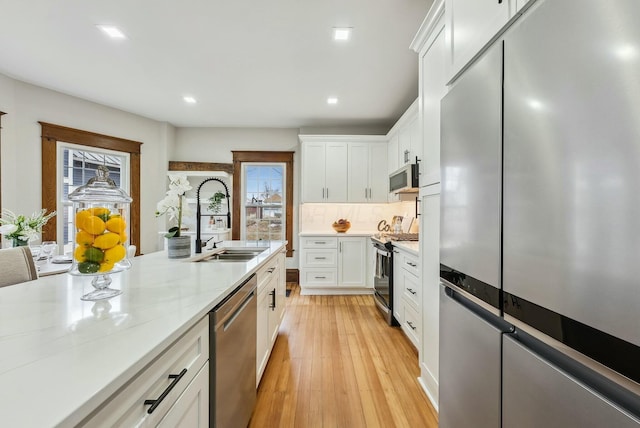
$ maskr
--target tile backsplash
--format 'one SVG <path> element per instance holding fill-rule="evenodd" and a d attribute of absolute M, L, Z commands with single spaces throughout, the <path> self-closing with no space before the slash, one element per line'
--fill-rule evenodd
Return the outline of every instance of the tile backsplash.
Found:
<path fill-rule="evenodd" d="M 389 225 L 394 215 L 409 216 L 415 217 L 415 202 L 404 202 L 383 204 L 339 204 L 317 203 L 306 203 L 300 205 L 299 216 L 300 221 L 299 230 L 304 233 L 323 232 L 333 232 L 332 223 L 341 218 L 347 218 L 351 223 L 351 232 L 377 232 L 377 226 L 381 220 L 385 220 Z M 418 221 L 414 221 L 410 232 L 418 232 Z"/>

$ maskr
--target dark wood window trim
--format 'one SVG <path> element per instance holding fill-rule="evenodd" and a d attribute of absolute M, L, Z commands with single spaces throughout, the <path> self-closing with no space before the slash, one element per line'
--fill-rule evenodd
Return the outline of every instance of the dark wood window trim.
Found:
<path fill-rule="evenodd" d="M 169 161 L 168 171 L 200 172 L 219 171 L 225 172 L 231 175 L 233 174 L 233 164 L 227 163 L 219 163 L 199 162 L 177 161 Z"/>
<path fill-rule="evenodd" d="M 293 253 L 292 247 L 293 239 L 292 233 L 293 229 L 293 162 L 294 152 L 290 151 L 283 152 L 271 151 L 232 151 L 233 157 L 233 195 L 232 238 L 235 240 L 240 239 L 240 219 L 241 203 L 240 199 L 241 195 L 242 162 L 277 162 L 286 164 L 286 228 L 285 235 L 287 242 L 287 257 L 292 257 Z"/>
<path fill-rule="evenodd" d="M 80 145 L 129 153 L 130 157 L 130 195 L 133 199 L 130 209 L 130 243 L 137 246 L 137 251 L 140 252 L 140 166 L 141 142 L 134 141 L 56 125 L 43 122 L 39 122 L 42 129 L 41 141 L 42 145 L 42 207 L 50 211 L 57 210 L 57 191 L 56 180 L 51 178 L 57 176 L 57 141 Z M 56 240 L 56 216 L 43 227 L 42 240 Z"/>

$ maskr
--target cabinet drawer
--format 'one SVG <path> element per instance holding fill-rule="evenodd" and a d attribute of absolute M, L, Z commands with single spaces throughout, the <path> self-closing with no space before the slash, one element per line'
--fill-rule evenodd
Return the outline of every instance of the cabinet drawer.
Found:
<path fill-rule="evenodd" d="M 302 244 L 302 248 L 337 248 L 337 244 L 338 240 L 337 237 L 301 237 Z"/>
<path fill-rule="evenodd" d="M 264 266 L 258 270 L 257 275 L 257 285 L 258 291 L 266 284 L 279 275 L 279 265 L 278 258 L 274 257 Z"/>
<path fill-rule="evenodd" d="M 403 278 L 403 294 L 404 298 L 408 303 L 413 305 L 415 310 L 419 310 L 421 298 L 420 297 L 421 293 L 421 289 L 419 279 L 408 273 L 404 273 Z"/>
<path fill-rule="evenodd" d="M 401 260 L 401 267 L 411 273 L 417 277 L 419 276 L 419 263 L 418 258 L 408 254 L 401 252 L 397 254 Z"/>
<path fill-rule="evenodd" d="M 89 427 L 118 426 L 156 426 L 163 418 L 185 390 L 208 360 L 209 356 L 209 319 L 205 317 L 173 344 L 160 356 L 142 371 L 139 376 L 100 407 L 99 411 L 82 425 Z M 155 400 L 167 389 L 172 382 L 176 384 L 151 414 L 147 412 L 151 406 L 144 404 L 145 400 Z M 177 375 L 186 370 L 179 380 L 170 378 L 169 375 Z"/>
<path fill-rule="evenodd" d="M 404 319 L 402 324 L 402 328 L 405 333 L 410 340 L 416 348 L 420 349 L 419 342 L 419 338 L 421 334 L 420 330 L 420 317 L 418 313 L 413 309 L 411 305 L 407 305 L 405 298 L 404 313 Z"/>
<path fill-rule="evenodd" d="M 307 250 L 303 251 L 303 266 L 308 267 L 337 267 L 337 251 L 329 249 L 325 250 L 317 249 L 319 250 Z"/>
<path fill-rule="evenodd" d="M 337 285 L 337 269 L 303 269 L 301 273 L 301 285 L 320 285 L 325 286 L 330 285 L 334 286 Z"/>

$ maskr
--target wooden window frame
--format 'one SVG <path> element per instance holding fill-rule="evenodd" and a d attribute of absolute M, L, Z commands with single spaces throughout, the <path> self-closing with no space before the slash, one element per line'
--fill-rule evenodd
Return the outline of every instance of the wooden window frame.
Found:
<path fill-rule="evenodd" d="M 286 214 L 285 218 L 286 224 L 285 237 L 287 241 L 286 250 L 287 250 L 286 257 L 293 257 L 293 251 L 292 247 L 293 239 L 293 166 L 294 151 L 232 151 L 233 157 L 233 196 L 232 239 L 236 240 L 240 239 L 240 230 L 241 193 L 242 163 L 245 162 L 249 163 L 253 162 L 260 163 L 285 163 L 286 173 Z"/>
<path fill-rule="evenodd" d="M 130 157 L 130 195 L 133 200 L 130 209 L 130 244 L 135 245 L 139 255 L 140 247 L 140 166 L 141 142 L 104 135 L 43 122 L 39 122 L 42 130 L 41 136 L 42 154 L 42 207 L 50 211 L 56 210 L 58 198 L 57 191 L 57 179 L 52 181 L 52 177 L 57 177 L 57 141 L 85 146 L 128 153 Z M 57 241 L 57 223 L 55 216 L 43 227 L 42 240 Z"/>

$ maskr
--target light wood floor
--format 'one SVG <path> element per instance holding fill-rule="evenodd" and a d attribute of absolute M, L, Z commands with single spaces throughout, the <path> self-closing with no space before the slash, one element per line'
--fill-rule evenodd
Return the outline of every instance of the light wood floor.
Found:
<path fill-rule="evenodd" d="M 301 428 L 312 427 L 401 427 L 422 428 L 437 427 L 437 416 L 417 381 L 419 374 L 417 351 L 413 348 L 399 328 L 387 326 L 376 308 L 372 296 L 299 296 L 299 287 L 295 287 L 287 301 L 286 315 L 269 362 L 259 386 L 257 404 L 249 426 L 254 428 L 291 427 Z"/>

